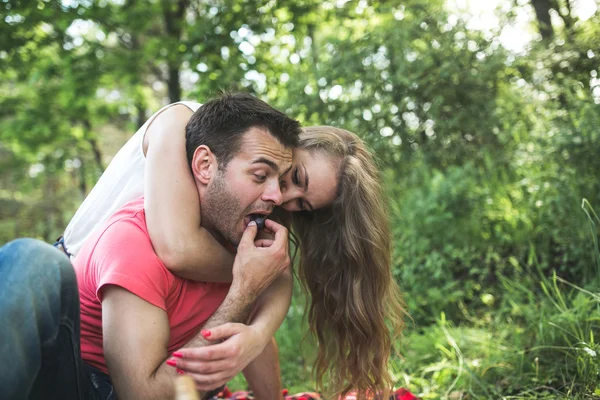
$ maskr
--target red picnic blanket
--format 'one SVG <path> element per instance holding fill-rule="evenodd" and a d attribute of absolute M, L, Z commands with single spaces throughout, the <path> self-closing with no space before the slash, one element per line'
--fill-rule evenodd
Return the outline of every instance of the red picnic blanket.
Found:
<path fill-rule="evenodd" d="M 226 386 L 222 391 L 218 392 L 216 396 L 213 397 L 209 400 L 253 400 L 254 398 L 252 392 L 246 391 L 237 391 L 232 393 Z M 287 390 L 283 390 L 283 395 L 285 400 L 323 400 L 322 396 L 316 392 L 303 392 L 295 394 L 289 394 Z M 400 388 L 395 391 L 390 397 L 390 400 L 419 400 L 416 396 L 406 389 Z M 344 398 L 339 400 L 356 400 L 356 396 L 354 392 L 349 392 Z"/>

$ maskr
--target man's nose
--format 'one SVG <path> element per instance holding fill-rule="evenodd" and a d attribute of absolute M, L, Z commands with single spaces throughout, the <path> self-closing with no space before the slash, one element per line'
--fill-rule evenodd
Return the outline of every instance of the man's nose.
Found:
<path fill-rule="evenodd" d="M 263 201 L 271 202 L 278 206 L 282 204 L 283 200 L 283 196 L 281 190 L 278 180 L 275 181 L 268 185 L 263 195 Z"/>

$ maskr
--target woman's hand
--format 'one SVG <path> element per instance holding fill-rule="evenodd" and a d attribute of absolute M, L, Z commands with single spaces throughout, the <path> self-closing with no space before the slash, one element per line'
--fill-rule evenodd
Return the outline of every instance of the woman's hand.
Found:
<path fill-rule="evenodd" d="M 239 323 L 227 323 L 222 325 L 202 331 L 202 335 L 206 340 L 216 343 L 204 347 L 192 348 L 185 348 L 173 353 L 170 364 L 193 379 L 198 390 L 212 390 L 226 383 L 245 368 L 251 361 L 261 354 L 271 337 L 264 334 L 256 327 Z"/>

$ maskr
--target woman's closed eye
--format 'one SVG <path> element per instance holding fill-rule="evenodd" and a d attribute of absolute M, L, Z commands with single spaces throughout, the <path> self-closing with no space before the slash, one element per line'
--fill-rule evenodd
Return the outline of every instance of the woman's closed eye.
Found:
<path fill-rule="evenodd" d="M 297 202 L 299 210 L 302 211 L 306 211 L 304 206 L 304 202 L 302 198 L 298 198 Z"/>
<path fill-rule="evenodd" d="M 294 185 L 299 185 L 300 180 L 299 175 L 299 169 L 297 168 L 294 169 L 292 176 L 292 183 L 296 184 Z"/>

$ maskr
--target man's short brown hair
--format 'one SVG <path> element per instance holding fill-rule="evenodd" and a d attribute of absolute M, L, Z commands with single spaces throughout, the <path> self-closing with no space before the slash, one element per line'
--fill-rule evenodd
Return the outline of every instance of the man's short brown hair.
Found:
<path fill-rule="evenodd" d="M 215 156 L 219 164 L 219 169 L 224 169 L 228 163 L 240 150 L 242 136 L 252 127 L 265 129 L 282 144 L 286 147 L 296 147 L 300 130 L 299 122 L 276 110 L 263 101 L 247 93 L 225 93 L 219 97 L 206 102 L 193 114 L 186 127 L 186 149 L 188 162 L 191 163 L 196 148 L 201 145 L 205 145 L 209 147 Z"/>

